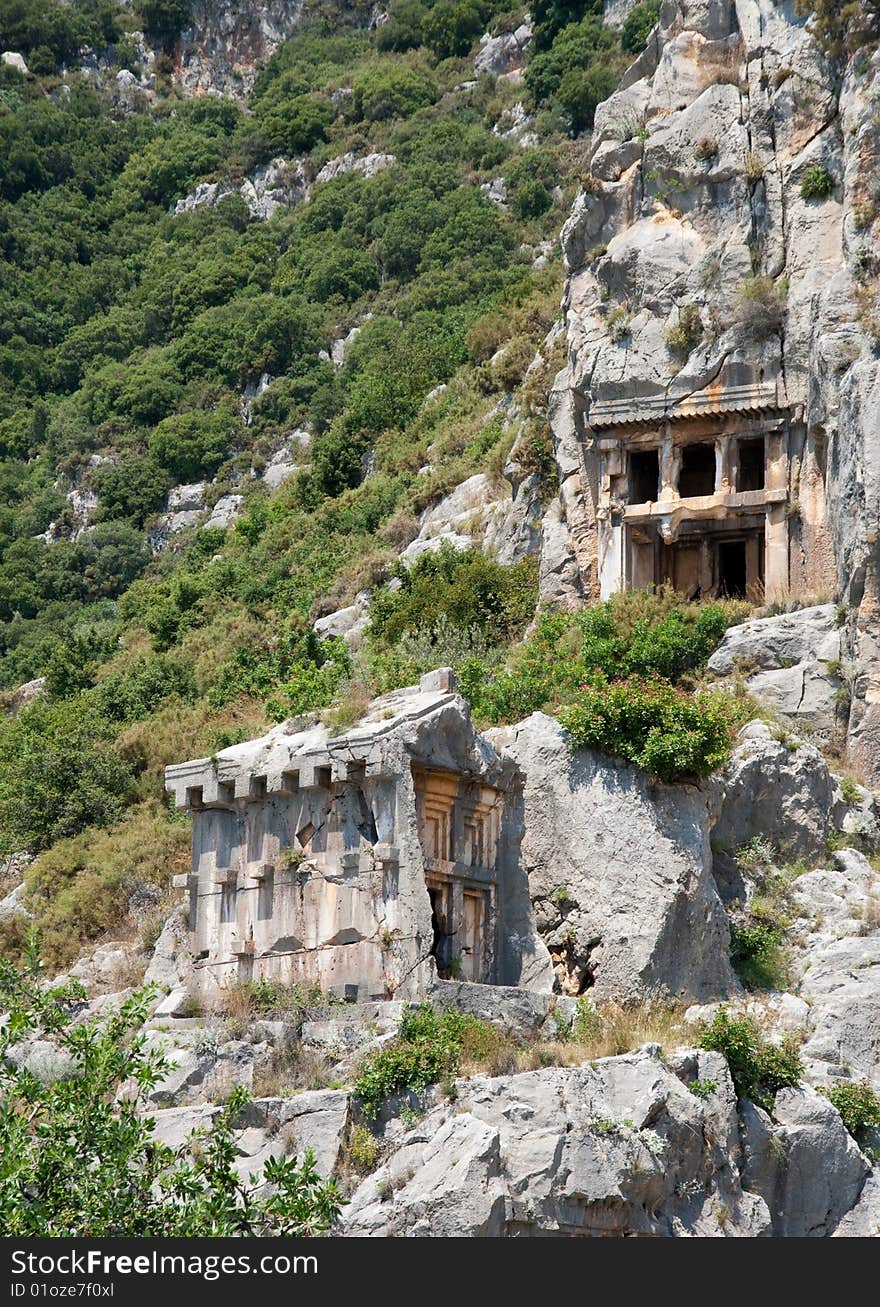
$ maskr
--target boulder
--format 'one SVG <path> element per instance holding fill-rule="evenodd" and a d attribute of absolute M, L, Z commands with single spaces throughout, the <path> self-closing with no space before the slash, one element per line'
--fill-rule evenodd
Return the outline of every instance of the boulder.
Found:
<path fill-rule="evenodd" d="M 247 1103 L 235 1124 L 238 1158 L 234 1164 L 244 1178 L 260 1173 L 269 1155 L 294 1155 L 301 1161 L 306 1149 L 312 1149 L 319 1174 L 326 1180 L 335 1169 L 348 1120 L 349 1095 L 342 1091 L 310 1091 L 288 1098 L 260 1098 Z M 175 1149 L 181 1148 L 195 1131 L 209 1132 L 219 1109 L 216 1105 L 199 1105 L 152 1110 L 155 1138 Z"/>
<path fill-rule="evenodd" d="M 206 527 L 227 530 L 240 516 L 245 497 L 240 494 L 227 494 L 217 500 L 205 524 Z"/>
<path fill-rule="evenodd" d="M 27 64 L 23 56 L 19 52 L 3 51 L 0 55 L 0 60 L 5 66 L 13 68 L 23 75 L 29 75 L 29 70 Z"/>
<path fill-rule="evenodd" d="M 758 838 L 785 860 L 810 859 L 824 853 L 829 833 L 841 827 L 846 810 L 829 767 L 816 747 L 756 720 L 744 727 L 728 764 L 714 781 L 712 810 L 715 816 L 712 838 L 715 877 L 727 897 L 743 896 L 744 888 L 735 858 L 736 852 Z"/>
<path fill-rule="evenodd" d="M 170 914 L 164 923 L 156 942 L 144 978 L 144 983 L 170 991 L 181 989 L 185 991 L 192 974 L 193 966 L 189 946 L 187 923 L 181 910 L 176 910 Z"/>
<path fill-rule="evenodd" d="M 837 721 L 841 685 L 841 630 L 835 605 L 827 604 L 751 621 L 729 628 L 718 648 L 708 661 L 708 669 L 712 674 L 726 675 L 740 671 L 749 691 L 793 723 L 808 726 L 818 734 L 827 737 L 833 732 Z"/>
<path fill-rule="evenodd" d="M 526 49 L 532 37 L 531 23 L 528 19 L 513 32 L 503 33 L 495 37 L 486 32 L 480 39 L 480 49 L 474 61 L 474 73 L 478 76 L 485 73 L 494 76 L 504 76 L 518 71 L 523 67 Z"/>
<path fill-rule="evenodd" d="M 710 870 L 709 827 L 705 796 L 692 786 L 660 786 L 638 769 L 587 751 L 572 750 L 561 725 L 540 712 L 515 725 L 486 732 L 493 745 L 512 756 L 525 775 L 522 855 L 528 874 L 538 928 L 555 961 L 562 992 L 575 993 L 589 987 L 593 998 L 637 1001 L 660 990 L 698 1000 L 726 995 L 738 988 L 728 960 L 728 925 Z"/>

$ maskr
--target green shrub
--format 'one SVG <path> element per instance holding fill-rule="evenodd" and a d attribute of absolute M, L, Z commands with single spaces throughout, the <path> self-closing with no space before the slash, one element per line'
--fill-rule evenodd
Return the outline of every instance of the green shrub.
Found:
<path fill-rule="evenodd" d="M 780 928 L 773 923 L 750 917 L 745 924 L 731 922 L 731 962 L 737 974 L 748 989 L 755 990 L 779 989 L 783 986 L 788 974 L 788 965 L 783 948 L 784 936 Z"/>
<path fill-rule="evenodd" d="M 235 426 L 235 417 L 229 409 L 221 408 L 214 412 L 193 411 L 179 414 L 162 420 L 151 434 L 149 440 L 149 450 L 154 459 L 179 482 L 191 482 L 213 475 L 228 454 L 231 436 Z"/>
<path fill-rule="evenodd" d="M 51 704 L 38 700 L 15 718 L 0 722 L 0 852 L 7 854 L 23 848 L 36 853 L 58 839 L 75 834 L 88 825 L 106 825 L 120 818 L 133 784 L 133 774 L 120 758 L 111 741 L 110 724 L 83 710 L 84 705 L 79 698 Z"/>
<path fill-rule="evenodd" d="M 637 5 L 628 12 L 621 29 L 621 45 L 624 52 L 634 55 L 641 53 L 647 43 L 651 31 L 659 19 L 661 5 L 660 0 L 648 0 Z"/>
<path fill-rule="evenodd" d="M 726 604 L 687 605 L 670 590 L 627 593 L 575 613 L 545 611 L 539 614 L 534 634 L 512 654 L 507 666 L 495 671 L 480 658 L 467 659 L 461 668 L 463 692 L 470 698 L 478 715 L 495 723 L 516 720 L 532 712 L 573 702 L 585 684 L 638 677 L 680 683 L 705 663 L 730 621 L 739 619 L 740 608 Z"/>
<path fill-rule="evenodd" d="M 806 169 L 802 178 L 800 186 L 801 197 L 805 200 L 819 199 L 824 200 L 832 194 L 834 189 L 834 179 L 825 168 L 818 164 L 813 164 Z"/>
<path fill-rule="evenodd" d="M 838 1082 L 826 1087 L 819 1087 L 818 1092 L 827 1097 L 840 1113 L 844 1126 L 856 1139 L 868 1129 L 880 1127 L 880 1097 L 867 1082 Z"/>
<path fill-rule="evenodd" d="M 448 1083 L 455 1077 L 462 1057 L 483 1058 L 497 1047 L 500 1035 L 490 1024 L 470 1015 L 453 1010 L 439 1012 L 427 1003 L 404 1013 L 398 1038 L 391 1044 L 371 1055 L 362 1063 L 354 1084 L 354 1094 L 367 1118 L 375 1118 L 389 1096 L 409 1091 L 421 1094 L 429 1085 L 441 1082 Z"/>
<path fill-rule="evenodd" d="M 156 991 L 144 989 L 101 1018 L 72 1024 L 72 1017 L 85 992 L 78 983 L 47 987 L 41 982 L 39 954 L 31 947 L 23 972 L 0 962 L 0 1000 L 9 1017 L 0 1035 L 0 1150 L 4 1159 L 0 1180 L 0 1226 L 8 1236 L 27 1238 L 47 1233 L 66 1238 L 320 1235 L 328 1230 L 342 1208 L 336 1184 L 320 1180 L 310 1151 L 301 1164 L 292 1158 L 269 1157 L 259 1185 L 242 1178 L 234 1166 L 238 1154 L 234 1129 L 240 1128 L 248 1093 L 237 1086 L 205 1132 L 194 1133 L 177 1149 L 156 1141 L 146 1097 L 171 1069 L 168 1058 L 148 1044 L 143 1030 Z M 40 1078 L 17 1068 L 7 1054 L 26 1037 L 33 1034 L 53 1040 L 72 1065 L 72 1074 L 62 1078 Z"/>
<path fill-rule="evenodd" d="M 683 354 L 688 354 L 701 340 L 703 336 L 703 327 L 700 312 L 696 305 L 688 304 L 679 307 L 677 321 L 667 329 L 664 338 L 666 345 L 670 350 Z"/>
<path fill-rule="evenodd" d="M 372 640 L 385 647 L 392 645 L 406 633 L 433 627 L 442 619 L 460 628 L 480 631 L 494 644 L 507 643 L 523 630 L 533 612 L 536 589 L 535 567 L 531 559 L 505 568 L 477 549 L 457 550 L 444 541 L 440 549 L 426 552 L 409 568 L 400 563 L 393 573 L 400 583 L 398 590 L 386 589 L 375 594 L 371 603 L 369 632 Z"/>
<path fill-rule="evenodd" d="M 431 77 L 425 71 L 404 64 L 391 63 L 370 69 L 355 80 L 353 87 L 353 112 L 356 119 L 378 121 L 399 117 L 407 117 L 420 109 L 433 103 L 437 96 L 437 89 Z"/>
<path fill-rule="evenodd" d="M 99 497 L 101 517 L 109 519 L 128 519 L 133 526 L 142 526 L 146 517 L 160 508 L 171 483 L 167 473 L 152 457 L 135 457 L 125 460 L 120 466 L 101 468 L 95 478 L 95 486 Z"/>
<path fill-rule="evenodd" d="M 731 733 L 731 705 L 727 695 L 705 692 L 692 696 L 666 682 L 634 679 L 586 688 L 574 703 L 559 714 L 575 747 L 599 750 L 638 765 L 664 781 L 708 775 L 727 759 Z"/>
<path fill-rule="evenodd" d="M 710 1079 L 696 1079 L 689 1082 L 687 1086 L 691 1093 L 703 1101 L 708 1101 L 717 1090 L 717 1083 Z"/>
<path fill-rule="evenodd" d="M 749 1098 L 771 1112 L 775 1095 L 780 1089 L 797 1085 L 804 1072 L 795 1041 L 789 1036 L 779 1044 L 772 1044 L 765 1039 L 755 1021 L 748 1017 L 734 1018 L 726 1008 L 721 1008 L 703 1029 L 700 1038 L 700 1048 L 722 1053 L 727 1060 L 738 1098 Z"/>
<path fill-rule="evenodd" d="M 351 673 L 351 662 L 347 647 L 341 638 L 333 637 L 321 640 L 311 628 L 295 620 L 280 638 L 259 646 L 245 645 L 238 650 L 233 661 L 222 670 L 208 696 L 210 702 L 218 707 L 239 695 L 246 694 L 265 700 L 269 715 L 277 719 L 304 714 L 328 706 Z"/>

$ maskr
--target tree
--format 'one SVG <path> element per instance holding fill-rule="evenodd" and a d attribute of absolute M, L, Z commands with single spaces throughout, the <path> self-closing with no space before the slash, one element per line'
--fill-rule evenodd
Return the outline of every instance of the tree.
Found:
<path fill-rule="evenodd" d="M 190 21 L 190 0 L 139 0 L 139 8 L 146 31 L 162 40 L 166 46 L 171 46 Z"/>
<path fill-rule="evenodd" d="M 149 450 L 153 458 L 177 480 L 183 482 L 194 482 L 200 477 L 213 475 L 228 454 L 230 436 L 235 420 L 230 410 L 220 409 L 214 412 L 191 411 L 169 417 L 160 422 L 149 438 Z"/>
<path fill-rule="evenodd" d="M 309 1151 L 302 1162 L 280 1155 L 267 1159 L 262 1186 L 255 1175 L 245 1182 L 236 1171 L 235 1124 L 248 1099 L 247 1091 L 238 1086 L 206 1131 L 194 1133 L 176 1150 L 153 1138 L 154 1120 L 143 1114 L 146 1096 L 170 1068 L 164 1054 L 149 1048 L 142 1029 L 156 991 L 141 989 L 108 1016 L 72 1026 L 71 1017 L 85 993 L 78 982 L 44 988 L 40 982 L 41 959 L 33 937 L 22 970 L 0 961 L 0 1001 L 10 1015 L 0 1034 L 0 1231 L 6 1237 L 307 1236 L 325 1234 L 340 1212 L 341 1198 L 334 1182 L 322 1182 Z M 8 1055 L 13 1046 L 32 1036 L 48 1037 L 58 1047 L 61 1072 L 44 1079 L 14 1065 Z"/>
<path fill-rule="evenodd" d="M 645 3 L 638 4 L 628 13 L 621 30 L 621 47 L 625 53 L 635 55 L 640 54 L 647 44 L 648 38 L 659 17 L 661 5 L 659 0 L 645 0 Z"/>
<path fill-rule="evenodd" d="M 390 64 L 369 69 L 356 80 L 353 87 L 353 110 L 356 118 L 371 121 L 378 121 L 399 117 L 407 117 L 417 110 L 433 103 L 437 97 L 437 87 L 427 73 L 404 64 Z"/>

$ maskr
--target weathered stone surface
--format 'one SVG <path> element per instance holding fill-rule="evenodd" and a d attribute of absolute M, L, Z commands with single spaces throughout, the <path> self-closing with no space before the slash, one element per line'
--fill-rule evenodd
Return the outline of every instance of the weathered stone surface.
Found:
<path fill-rule="evenodd" d="M 171 1066 L 167 1074 L 147 1095 L 147 1103 L 160 1107 L 166 1107 L 223 1101 L 237 1084 L 252 1089 L 255 1061 L 259 1055 L 259 1047 L 243 1041 L 232 1041 L 205 1049 L 197 1043 L 192 1042 L 187 1046 L 168 1042 L 173 1038 L 180 1040 L 181 1036 L 167 1036 L 159 1032 L 151 1032 L 148 1036 L 150 1043 L 166 1051 Z"/>
<path fill-rule="evenodd" d="M 315 177 L 316 183 L 323 183 L 350 172 L 361 173 L 367 180 L 397 162 L 394 154 L 374 152 L 359 157 L 355 152 L 348 152 L 327 162 Z"/>
<path fill-rule="evenodd" d="M 304 10 L 303 0 L 259 0 L 243 5 L 240 0 L 193 0 L 189 12 L 189 23 L 175 48 L 176 60 L 175 77 L 184 93 L 191 95 L 216 94 L 242 98 L 250 92 L 260 66 L 267 62 L 278 46 L 294 32 L 301 22 Z"/>
<path fill-rule="evenodd" d="M 292 432 L 287 438 L 282 448 L 276 451 L 269 460 L 262 475 L 263 482 L 271 489 L 275 489 L 297 473 L 302 462 L 302 454 L 311 442 L 311 433 L 303 427 Z"/>
<path fill-rule="evenodd" d="M 779 738 L 764 722 L 754 721 L 743 728 L 731 759 L 715 783 L 714 803 L 717 816 L 712 832 L 715 876 L 726 893 L 739 894 L 742 886 L 733 855 L 757 837 L 790 861 L 824 854 L 828 834 L 842 823 L 845 811 L 835 780 L 816 747 L 793 737 Z"/>
<path fill-rule="evenodd" d="M 0 60 L 5 66 L 13 68 L 24 75 L 28 75 L 29 71 L 27 64 L 23 56 L 19 52 L 3 51 L 0 55 Z"/>
<path fill-rule="evenodd" d="M 561 725 L 543 714 L 534 714 L 522 723 L 486 733 L 495 746 L 512 755 L 525 773 L 523 853 L 539 930 L 555 961 L 564 993 L 588 987 L 597 999 L 638 999 L 659 989 L 700 999 L 737 990 L 727 957 L 728 926 L 710 871 L 706 801 L 695 788 L 657 786 L 639 770 L 584 751 L 572 751 Z"/>
<path fill-rule="evenodd" d="M 779 1123 L 773 1134 L 780 1142 L 785 1161 L 777 1172 L 774 1202 L 768 1204 L 774 1217 L 774 1234 L 786 1237 L 822 1237 L 833 1233 L 842 1217 L 857 1204 L 870 1168 L 855 1142 L 845 1129 L 838 1112 L 825 1098 L 806 1088 L 780 1090 L 775 1099 L 774 1118 Z"/>
<path fill-rule="evenodd" d="M 176 910 L 170 914 L 164 923 L 156 942 L 144 978 L 145 984 L 158 986 L 162 990 L 186 989 L 192 974 L 192 961 L 189 951 L 186 924 L 182 910 Z"/>
<path fill-rule="evenodd" d="M 343 638 L 347 644 L 357 645 L 369 622 L 369 596 L 363 592 L 355 598 L 354 603 L 317 619 L 314 624 L 314 630 L 323 639 L 331 636 Z"/>
<path fill-rule="evenodd" d="M 260 1171 L 270 1155 L 296 1155 L 300 1160 L 308 1148 L 312 1149 L 320 1176 L 328 1179 L 336 1165 L 348 1118 L 348 1094 L 341 1091 L 310 1091 L 288 1098 L 265 1098 L 255 1100 L 246 1106 L 236 1124 L 239 1155 L 235 1165 L 244 1178 Z M 185 1144 L 194 1131 L 209 1132 L 219 1108 L 212 1105 L 159 1108 L 151 1112 L 155 1122 L 154 1137 L 175 1149 Z"/>
<path fill-rule="evenodd" d="M 478 76 L 482 73 L 498 76 L 509 74 L 522 68 L 525 58 L 525 53 L 532 36 L 531 23 L 528 19 L 513 32 L 504 33 L 494 37 L 486 32 L 480 39 L 480 49 L 474 61 L 474 72 Z"/>
<path fill-rule="evenodd" d="M 496 1236 L 557 1234 L 756 1235 L 769 1232 L 769 1215 L 760 1197 L 743 1192 L 736 1163 L 721 1143 L 735 1127 L 732 1093 L 723 1063 L 711 1067 L 723 1085 L 716 1103 L 703 1104 L 648 1050 L 575 1068 L 553 1068 L 506 1077 L 458 1081 L 455 1105 L 440 1105 L 398 1140 L 387 1162 L 361 1185 L 341 1217 L 340 1233 L 349 1236 Z"/>
<path fill-rule="evenodd" d="M 0 900 L 0 920 L 16 916 L 20 916 L 29 919 L 33 916 L 26 904 L 26 884 L 22 882 L 16 886 Z"/>
<path fill-rule="evenodd" d="M 205 527 L 225 530 L 234 523 L 241 514 L 244 496 L 240 494 L 227 494 L 218 499 L 205 523 Z"/>
<path fill-rule="evenodd" d="M 744 676 L 748 690 L 785 717 L 824 736 L 832 734 L 838 718 L 837 702 L 843 682 L 841 676 L 841 632 L 836 606 L 829 604 L 751 621 L 728 629 L 719 647 L 708 661 L 708 671 L 723 675 L 738 672 Z"/>

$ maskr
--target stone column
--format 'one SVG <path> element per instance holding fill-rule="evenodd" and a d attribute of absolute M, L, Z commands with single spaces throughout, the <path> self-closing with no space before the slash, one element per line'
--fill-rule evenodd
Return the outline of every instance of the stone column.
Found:
<path fill-rule="evenodd" d="M 789 586 L 788 563 L 788 523 L 785 504 L 772 504 L 767 507 L 765 531 L 765 601 L 783 600 L 788 594 Z"/>

